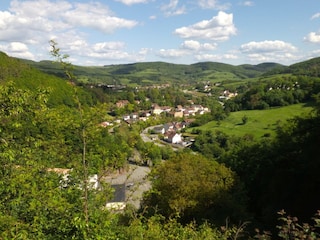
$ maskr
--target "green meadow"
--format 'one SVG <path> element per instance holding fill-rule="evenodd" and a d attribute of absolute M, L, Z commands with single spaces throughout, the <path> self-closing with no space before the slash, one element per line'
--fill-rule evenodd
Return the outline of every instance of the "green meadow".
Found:
<path fill-rule="evenodd" d="M 260 138 L 264 136 L 274 136 L 276 128 L 278 124 L 296 116 L 302 116 L 310 113 L 313 108 L 304 104 L 297 104 L 293 105 L 265 110 L 249 110 L 236 112 L 232 112 L 227 118 L 220 122 L 216 121 L 212 121 L 200 127 L 197 127 L 197 129 L 206 130 L 218 130 L 223 132 L 229 135 L 242 136 L 247 134 L 251 134 L 256 138 Z M 243 121 L 244 115 L 247 120 L 245 124 Z"/>

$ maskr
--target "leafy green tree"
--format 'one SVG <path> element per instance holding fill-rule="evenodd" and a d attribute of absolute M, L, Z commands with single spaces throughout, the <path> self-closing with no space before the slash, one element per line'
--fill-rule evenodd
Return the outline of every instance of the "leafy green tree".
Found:
<path fill-rule="evenodd" d="M 152 189 L 144 200 L 144 207 L 153 208 L 159 213 L 167 217 L 179 216 L 183 222 L 188 222 L 195 219 L 199 222 L 204 219 L 208 219 L 216 223 L 224 222 L 227 216 L 236 221 L 244 212 L 242 199 L 240 196 L 240 190 L 235 174 L 227 168 L 214 161 L 210 161 L 200 155 L 184 153 L 178 153 L 162 164 L 160 164 L 153 170 L 152 177 Z M 237 194 L 239 194 L 237 199 L 232 198 Z"/>

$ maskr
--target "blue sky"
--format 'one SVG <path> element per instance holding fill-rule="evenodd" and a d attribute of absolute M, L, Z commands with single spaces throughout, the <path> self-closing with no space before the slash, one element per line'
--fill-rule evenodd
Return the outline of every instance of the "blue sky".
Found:
<path fill-rule="evenodd" d="M 320 4 L 319 0 L 207 0 L 88 0 L 1 0 L 0 11 L 0 50 L 11 56 L 19 57 L 37 61 L 50 59 L 49 40 L 55 40 L 63 53 L 71 55 L 69 59 L 75 65 L 92 65 L 96 66 L 125 63 L 159 61 L 183 64 L 190 64 L 203 61 L 210 61 L 227 63 L 235 65 L 244 64 L 258 64 L 264 62 L 275 62 L 287 65 L 320 56 Z"/>

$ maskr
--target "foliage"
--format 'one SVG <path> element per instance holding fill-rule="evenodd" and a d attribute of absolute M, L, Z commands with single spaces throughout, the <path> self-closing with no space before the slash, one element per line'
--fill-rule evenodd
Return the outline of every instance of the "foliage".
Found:
<path fill-rule="evenodd" d="M 10 82 L 14 82 L 15 86 L 19 88 L 36 92 L 40 89 L 45 89 L 48 93 L 48 100 L 47 102 L 48 106 L 53 107 L 61 105 L 75 106 L 74 95 L 74 91 L 72 86 L 62 79 L 42 72 L 26 64 L 21 60 L 9 57 L 5 54 L 0 52 L 0 80 L 1 84 L 6 84 Z M 78 93 L 80 101 L 85 105 L 93 105 L 97 101 L 88 93 L 79 88 Z"/>
<path fill-rule="evenodd" d="M 256 219 L 266 224 L 274 225 L 275 213 L 280 209 L 286 208 L 291 213 L 304 221 L 314 212 L 319 208 L 320 195 L 318 189 L 319 184 L 318 173 L 320 169 L 319 160 L 319 147 L 320 142 L 319 135 L 319 116 L 311 116 L 304 118 L 296 118 L 279 127 L 276 139 L 241 145 L 224 155 L 219 161 L 223 162 L 238 174 L 241 180 L 245 185 L 248 192 L 250 210 L 255 213 Z"/>
<path fill-rule="evenodd" d="M 309 78 L 301 76 L 290 76 L 282 75 L 284 76 L 275 77 L 261 81 L 256 82 L 252 82 L 247 86 L 245 90 L 241 89 L 241 91 L 235 98 L 227 100 L 225 103 L 225 107 L 226 111 L 237 111 L 247 109 L 247 110 L 258 109 L 267 109 L 271 107 L 287 106 L 292 104 L 310 101 L 312 100 L 312 95 L 317 94 L 320 90 L 320 78 Z"/>
<path fill-rule="evenodd" d="M 313 223 L 299 223 L 298 218 L 296 217 L 292 217 L 282 210 L 278 212 L 279 217 L 280 216 L 278 220 L 282 223 L 276 227 L 279 229 L 278 236 L 282 239 L 288 240 L 291 239 L 297 239 L 301 240 L 303 239 L 314 240 L 319 239 L 320 235 L 319 233 L 320 223 L 320 215 L 319 210 L 313 219 Z M 256 229 L 255 239 L 266 240 L 272 240 L 272 235 L 270 232 L 264 231 L 262 234 L 259 229 Z"/>
<path fill-rule="evenodd" d="M 196 155 L 184 153 L 178 153 L 162 164 L 157 166 L 152 173 L 152 189 L 147 195 L 144 200 L 144 207 L 151 209 L 156 209 L 157 212 L 167 217 L 179 216 L 181 222 L 189 222 L 193 220 L 200 222 L 206 219 L 216 223 L 223 223 L 228 216 L 233 220 L 238 220 L 244 215 L 243 202 L 241 195 L 241 188 L 238 184 L 235 174 L 225 167 L 214 161 L 210 161 L 200 155 Z M 236 194 L 238 198 L 235 199 Z"/>
<path fill-rule="evenodd" d="M 221 229 L 215 227 L 208 223 L 204 223 L 200 225 L 196 224 L 195 222 L 191 222 L 185 225 L 178 222 L 176 218 L 171 218 L 166 220 L 163 216 L 157 214 L 149 218 L 144 218 L 143 216 L 139 216 L 132 219 L 128 228 L 124 229 L 125 231 L 126 239 L 138 240 L 141 239 L 160 240 L 165 239 L 172 240 L 176 239 L 183 240 L 199 240 L 206 239 L 219 240 L 236 239 L 243 234 L 242 230 L 236 227 L 228 227 Z"/>
<path fill-rule="evenodd" d="M 86 154 L 89 165 L 89 174 L 98 173 L 100 177 L 103 172 L 113 167 L 117 168 L 122 167 L 127 158 L 125 150 L 120 149 L 127 145 L 122 142 L 112 142 L 113 137 L 110 136 L 105 128 L 101 128 L 98 123 L 102 121 L 101 111 L 98 107 L 93 109 L 87 108 L 81 122 L 79 114 L 75 109 L 64 107 L 51 109 L 46 106 L 46 93 L 41 91 L 37 93 L 26 90 L 17 89 L 14 85 L 10 84 L 5 86 L 0 86 L 0 103 L 2 107 L 0 111 L 0 137 L 1 141 L 0 146 L 0 170 L 2 178 L 0 182 L 0 214 L 7 222 L 1 221 L 0 228 L 2 233 L 1 238 L 9 239 L 17 237 L 24 239 L 88 239 L 96 234 L 104 231 L 101 224 L 110 221 L 105 217 L 109 214 L 101 209 L 106 202 L 109 190 L 108 185 L 104 186 L 103 191 L 96 192 L 90 189 L 88 193 L 89 205 L 89 221 L 85 224 L 83 212 L 83 192 L 81 188 L 84 174 L 80 164 L 82 151 L 81 131 L 81 123 L 85 126 L 87 131 L 86 142 L 87 150 Z M 73 169 L 65 186 L 63 176 L 48 170 L 57 167 Z M 120 151 L 113 151 L 117 147 Z"/>

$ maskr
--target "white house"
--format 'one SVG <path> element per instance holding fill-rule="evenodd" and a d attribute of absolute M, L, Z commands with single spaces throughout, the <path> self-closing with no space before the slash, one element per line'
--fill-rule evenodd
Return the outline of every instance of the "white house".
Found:
<path fill-rule="evenodd" d="M 154 115 L 158 115 L 162 113 L 163 111 L 163 110 L 160 106 L 156 105 L 154 105 L 153 108 L 152 112 Z"/>
<path fill-rule="evenodd" d="M 182 142 L 182 135 L 177 133 L 173 131 L 171 132 L 166 132 L 164 135 L 164 139 L 169 142 L 173 144 L 178 144 Z"/>
<path fill-rule="evenodd" d="M 88 177 L 88 187 L 89 189 L 93 189 L 97 190 L 99 187 L 99 181 L 98 176 L 99 175 L 95 174 Z"/>

